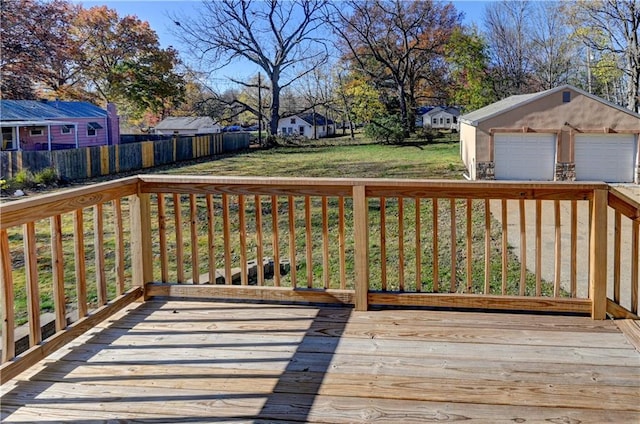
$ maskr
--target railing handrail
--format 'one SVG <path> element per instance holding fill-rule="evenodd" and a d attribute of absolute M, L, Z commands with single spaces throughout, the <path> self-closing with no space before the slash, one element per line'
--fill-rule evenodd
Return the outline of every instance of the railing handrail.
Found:
<path fill-rule="evenodd" d="M 609 185 L 608 205 L 625 216 L 631 219 L 631 220 L 640 221 L 640 203 L 621 191 L 615 187 Z"/>
<path fill-rule="evenodd" d="M 139 178 L 134 176 L 82 187 L 75 188 L 4 203 L 0 205 L 0 229 L 6 229 L 11 227 L 61 214 L 72 212 L 78 209 L 109 201 L 126 196 L 137 194 Z"/>

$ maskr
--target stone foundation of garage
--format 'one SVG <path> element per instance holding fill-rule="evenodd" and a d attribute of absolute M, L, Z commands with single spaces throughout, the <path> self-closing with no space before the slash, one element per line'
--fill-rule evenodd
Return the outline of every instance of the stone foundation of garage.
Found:
<path fill-rule="evenodd" d="M 476 180 L 495 180 L 495 162 L 478 162 L 476 165 Z"/>
<path fill-rule="evenodd" d="M 575 163 L 556 163 L 555 172 L 555 181 L 575 181 L 576 177 L 575 168 Z"/>

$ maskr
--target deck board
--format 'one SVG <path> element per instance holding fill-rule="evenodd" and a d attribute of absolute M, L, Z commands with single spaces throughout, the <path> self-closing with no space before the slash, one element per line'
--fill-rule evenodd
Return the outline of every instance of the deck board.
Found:
<path fill-rule="evenodd" d="M 2 387 L 2 422 L 114 422 L 118 420 L 138 422 L 312 422 L 335 423 L 372 422 L 523 422 L 640 422 L 640 354 L 612 321 L 596 321 L 582 317 L 496 313 L 399 310 L 357 312 L 347 308 L 281 305 L 153 300 L 133 307 L 106 321 L 27 372 Z"/>

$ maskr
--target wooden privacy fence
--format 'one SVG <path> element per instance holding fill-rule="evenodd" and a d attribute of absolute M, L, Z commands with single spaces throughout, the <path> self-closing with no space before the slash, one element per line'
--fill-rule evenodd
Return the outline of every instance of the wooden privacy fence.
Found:
<path fill-rule="evenodd" d="M 178 296 L 229 299 L 353 304 L 358 311 L 377 306 L 480 308 L 590 314 L 596 320 L 610 316 L 638 318 L 640 204 L 605 184 L 435 181 L 417 180 L 261 178 L 142 175 L 0 205 L 0 273 L 2 313 L 2 378 L 3 382 L 139 297 Z M 43 343 L 41 313 L 54 313 L 56 333 Z M 27 351 L 14 361 L 21 328 L 25 328 Z M 78 319 L 69 325 L 71 310 Z"/>
<path fill-rule="evenodd" d="M 47 168 L 54 168 L 60 177 L 70 180 L 90 178 L 149 168 L 181 161 L 217 155 L 249 148 L 249 133 L 223 133 L 191 136 L 183 136 L 161 141 L 153 141 L 104 146 L 47 151 L 0 151 L 0 178 L 12 178 L 23 168 L 35 173 Z"/>

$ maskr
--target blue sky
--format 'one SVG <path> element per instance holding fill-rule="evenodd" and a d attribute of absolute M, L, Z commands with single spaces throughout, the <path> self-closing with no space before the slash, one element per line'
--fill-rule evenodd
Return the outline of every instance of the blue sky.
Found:
<path fill-rule="evenodd" d="M 158 35 L 162 47 L 173 46 L 178 50 L 182 51 L 179 41 L 174 36 L 171 31 L 175 25 L 168 15 L 176 15 L 196 13 L 201 1 L 197 0 L 185 0 L 181 1 L 169 0 L 88 0 L 72 0 L 87 8 L 99 5 L 104 5 L 116 10 L 120 16 L 135 15 L 140 19 L 148 22 Z M 464 24 L 477 23 L 480 27 L 485 6 L 489 1 L 462 0 L 453 2 L 457 9 L 464 13 Z M 236 79 L 253 75 L 259 71 L 258 67 L 252 64 L 244 64 L 240 66 L 231 66 L 227 69 L 220 71 L 216 76 L 222 78 L 232 74 Z"/>

